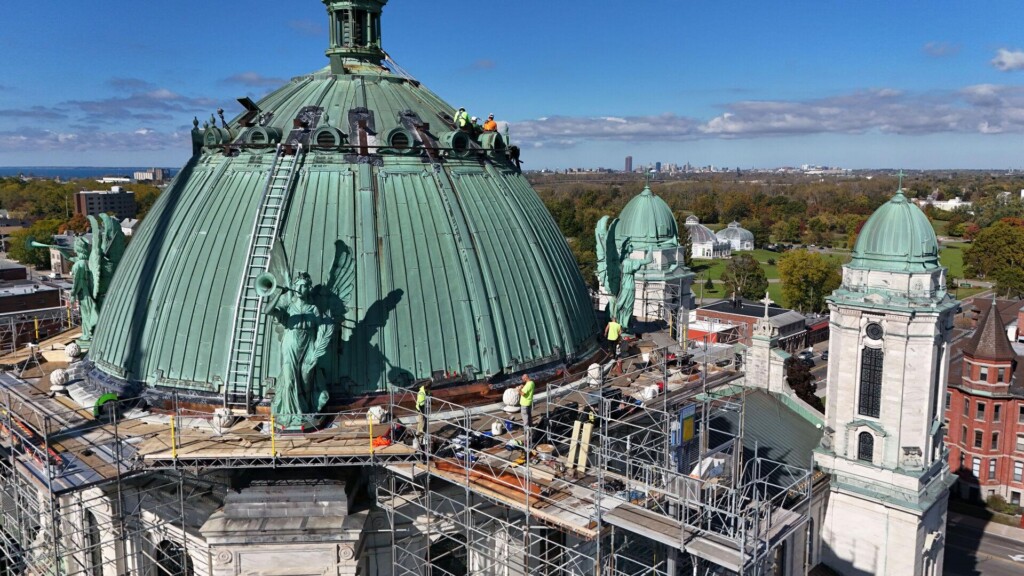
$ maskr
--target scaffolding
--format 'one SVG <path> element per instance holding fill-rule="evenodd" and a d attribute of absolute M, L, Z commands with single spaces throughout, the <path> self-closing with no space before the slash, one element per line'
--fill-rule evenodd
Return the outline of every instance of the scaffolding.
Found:
<path fill-rule="evenodd" d="M 122 440 L 121 429 L 135 425 L 137 418 L 121 417 L 136 400 L 111 401 L 99 415 L 68 407 L 56 398 L 40 395 L 29 384 L 2 373 L 0 381 L 3 385 L 0 416 L 0 574 L 64 575 L 147 574 L 155 567 L 162 574 L 184 574 L 207 570 L 188 549 L 200 545 L 195 524 L 188 512 L 202 509 L 206 498 L 221 486 L 194 474 L 176 471 L 154 472 L 137 466 L 131 444 Z"/>
<path fill-rule="evenodd" d="M 326 425 L 303 433 L 282 434 L 269 417 L 229 418 L 173 404 L 169 413 L 155 414 L 136 399 L 71 398 L 50 394 L 44 386 L 0 373 L 0 574 L 210 574 L 209 555 L 199 529 L 223 500 L 229 470 L 361 467 L 371 475 L 377 504 L 387 516 L 392 574 L 535 574 L 551 575 L 606 574 L 615 576 L 737 573 L 745 575 L 780 573 L 786 543 L 805 528 L 809 518 L 810 470 L 763 458 L 757 446 L 743 440 L 744 393 L 732 385 L 743 374 L 711 364 L 696 366 L 645 340 L 639 354 L 579 375 L 557 374 L 536 397 L 534 427 L 522 428 L 517 406 L 481 402 L 471 407 L 433 398 L 424 437 L 411 441 L 418 416 L 412 392 L 394 389 L 375 399 L 379 407 L 321 415 Z"/>
<path fill-rule="evenodd" d="M 617 377 L 552 382 L 537 407 L 539 424 L 527 430 L 514 425 L 515 417 L 434 400 L 416 463 L 386 465 L 377 483 L 378 503 L 388 512 L 392 529 L 394 575 L 606 574 L 620 576 L 733 573 L 747 575 L 785 573 L 785 545 L 791 538 L 802 537 L 809 518 L 810 470 L 763 458 L 755 446 L 743 447 L 743 395 L 724 391 L 738 375 L 725 371 L 688 378 L 683 367 L 670 367 L 666 348 L 629 359 L 629 369 Z M 392 415 L 400 422 L 412 423 L 418 415 L 398 408 Z"/>
<path fill-rule="evenodd" d="M 61 294 L 62 306 L 12 313 L 0 314 L 0 356 L 17 352 L 19 348 L 31 342 L 37 342 L 80 325 L 79 314 L 76 307 L 72 307 L 66 299 L 66 293 L 62 289 Z"/>

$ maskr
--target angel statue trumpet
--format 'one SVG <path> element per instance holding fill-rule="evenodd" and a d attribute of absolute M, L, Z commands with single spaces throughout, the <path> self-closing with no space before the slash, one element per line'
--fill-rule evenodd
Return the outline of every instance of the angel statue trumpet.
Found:
<path fill-rule="evenodd" d="M 278 285 L 279 290 L 263 291 L 267 297 L 277 292 L 267 310 L 267 314 L 276 320 L 283 329 L 280 345 L 280 374 L 276 380 L 271 410 L 279 425 L 286 429 L 301 429 L 315 424 L 315 415 L 325 407 L 329 398 L 326 373 L 318 364 L 330 349 L 335 333 L 335 327 L 343 320 L 345 312 L 344 302 L 353 293 L 354 267 L 349 249 L 339 242 L 336 248 L 336 257 L 327 283 L 314 286 L 309 273 L 299 271 L 293 280 L 286 269 L 281 271 L 285 282 Z"/>
<path fill-rule="evenodd" d="M 92 243 L 83 237 L 76 238 L 72 248 L 31 242 L 31 247 L 56 249 L 73 262 L 71 274 L 73 280 L 72 297 L 78 302 L 81 319 L 82 336 L 78 341 L 81 349 L 87 349 L 92 339 L 105 295 L 115 271 L 124 253 L 127 242 L 119 224 L 109 214 L 101 214 L 98 219 L 94 216 L 88 216 L 92 238 Z"/>
<path fill-rule="evenodd" d="M 629 258 L 632 251 L 630 239 L 626 238 L 620 242 L 616 237 L 618 219 L 612 220 L 607 216 L 603 216 L 598 222 L 595 231 L 597 258 L 597 276 L 602 289 L 609 295 L 608 313 L 626 330 L 631 322 L 635 297 L 635 274 L 653 261 L 651 252 L 647 251 L 643 259 Z"/>

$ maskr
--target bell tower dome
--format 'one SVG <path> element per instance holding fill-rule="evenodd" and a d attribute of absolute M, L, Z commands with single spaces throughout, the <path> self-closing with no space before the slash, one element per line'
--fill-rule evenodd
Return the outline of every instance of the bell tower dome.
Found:
<path fill-rule="evenodd" d="M 854 248 L 852 261 L 843 266 L 843 283 L 828 299 L 830 314 L 830 353 L 826 399 L 826 431 L 815 457 L 816 465 L 831 476 L 827 506 L 816 511 L 815 525 L 821 525 L 822 554 L 825 564 L 842 574 L 927 575 L 942 573 L 942 550 L 945 533 L 948 488 L 952 482 L 943 441 L 941 403 L 945 395 L 953 318 L 959 303 L 945 291 L 945 270 L 939 262 L 936 236 L 924 214 L 899 191 L 869 218 Z M 877 531 L 879 525 L 889 526 L 886 531 Z"/>

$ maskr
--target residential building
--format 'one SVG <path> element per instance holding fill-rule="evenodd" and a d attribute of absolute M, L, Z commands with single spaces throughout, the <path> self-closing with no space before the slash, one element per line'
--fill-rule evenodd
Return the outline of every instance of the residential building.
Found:
<path fill-rule="evenodd" d="M 976 328 L 971 336 L 958 342 L 950 367 L 947 393 L 945 397 L 945 424 L 946 442 L 949 449 L 949 465 L 959 478 L 958 494 L 962 497 L 975 500 L 998 496 L 1013 504 L 1021 505 L 1024 492 L 1024 360 L 1024 344 L 1017 342 L 1018 315 L 1024 315 L 1020 301 L 998 301 L 984 306 Z M 1013 324 L 1007 325 L 1007 315 Z"/>
<path fill-rule="evenodd" d="M 128 191 L 120 186 L 114 186 L 108 191 L 85 191 L 77 192 L 74 197 L 75 214 L 79 214 L 84 216 L 97 215 L 103 213 L 112 213 L 118 218 L 133 218 L 137 213 L 137 207 L 134 192 Z"/>

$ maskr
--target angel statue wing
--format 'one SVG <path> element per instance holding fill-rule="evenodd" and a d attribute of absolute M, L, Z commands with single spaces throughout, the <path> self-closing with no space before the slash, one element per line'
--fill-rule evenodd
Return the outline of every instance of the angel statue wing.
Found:
<path fill-rule="evenodd" d="M 615 232 L 619 219 L 611 220 L 609 216 L 604 216 L 599 220 L 595 230 L 597 261 L 597 273 L 600 284 L 608 294 L 615 296 L 618 292 L 621 278 L 620 269 L 621 258 L 615 240 Z"/>
<path fill-rule="evenodd" d="M 290 270 L 291 266 L 286 252 L 282 243 L 280 240 L 276 240 L 271 250 L 271 255 L 268 270 L 276 279 L 280 287 L 291 288 L 292 284 L 292 280 Z"/>
<path fill-rule="evenodd" d="M 333 263 L 326 282 L 315 287 L 313 291 L 313 301 L 321 312 L 333 319 L 336 324 L 344 320 L 350 300 L 354 291 L 355 279 L 355 263 L 350 249 L 342 240 L 336 240 L 335 245 L 335 253 Z"/>
<path fill-rule="evenodd" d="M 123 256 L 127 245 L 127 240 L 118 222 L 108 214 L 101 214 L 100 219 L 103 225 L 103 232 L 105 248 L 105 257 L 112 270 L 116 268 Z"/>

